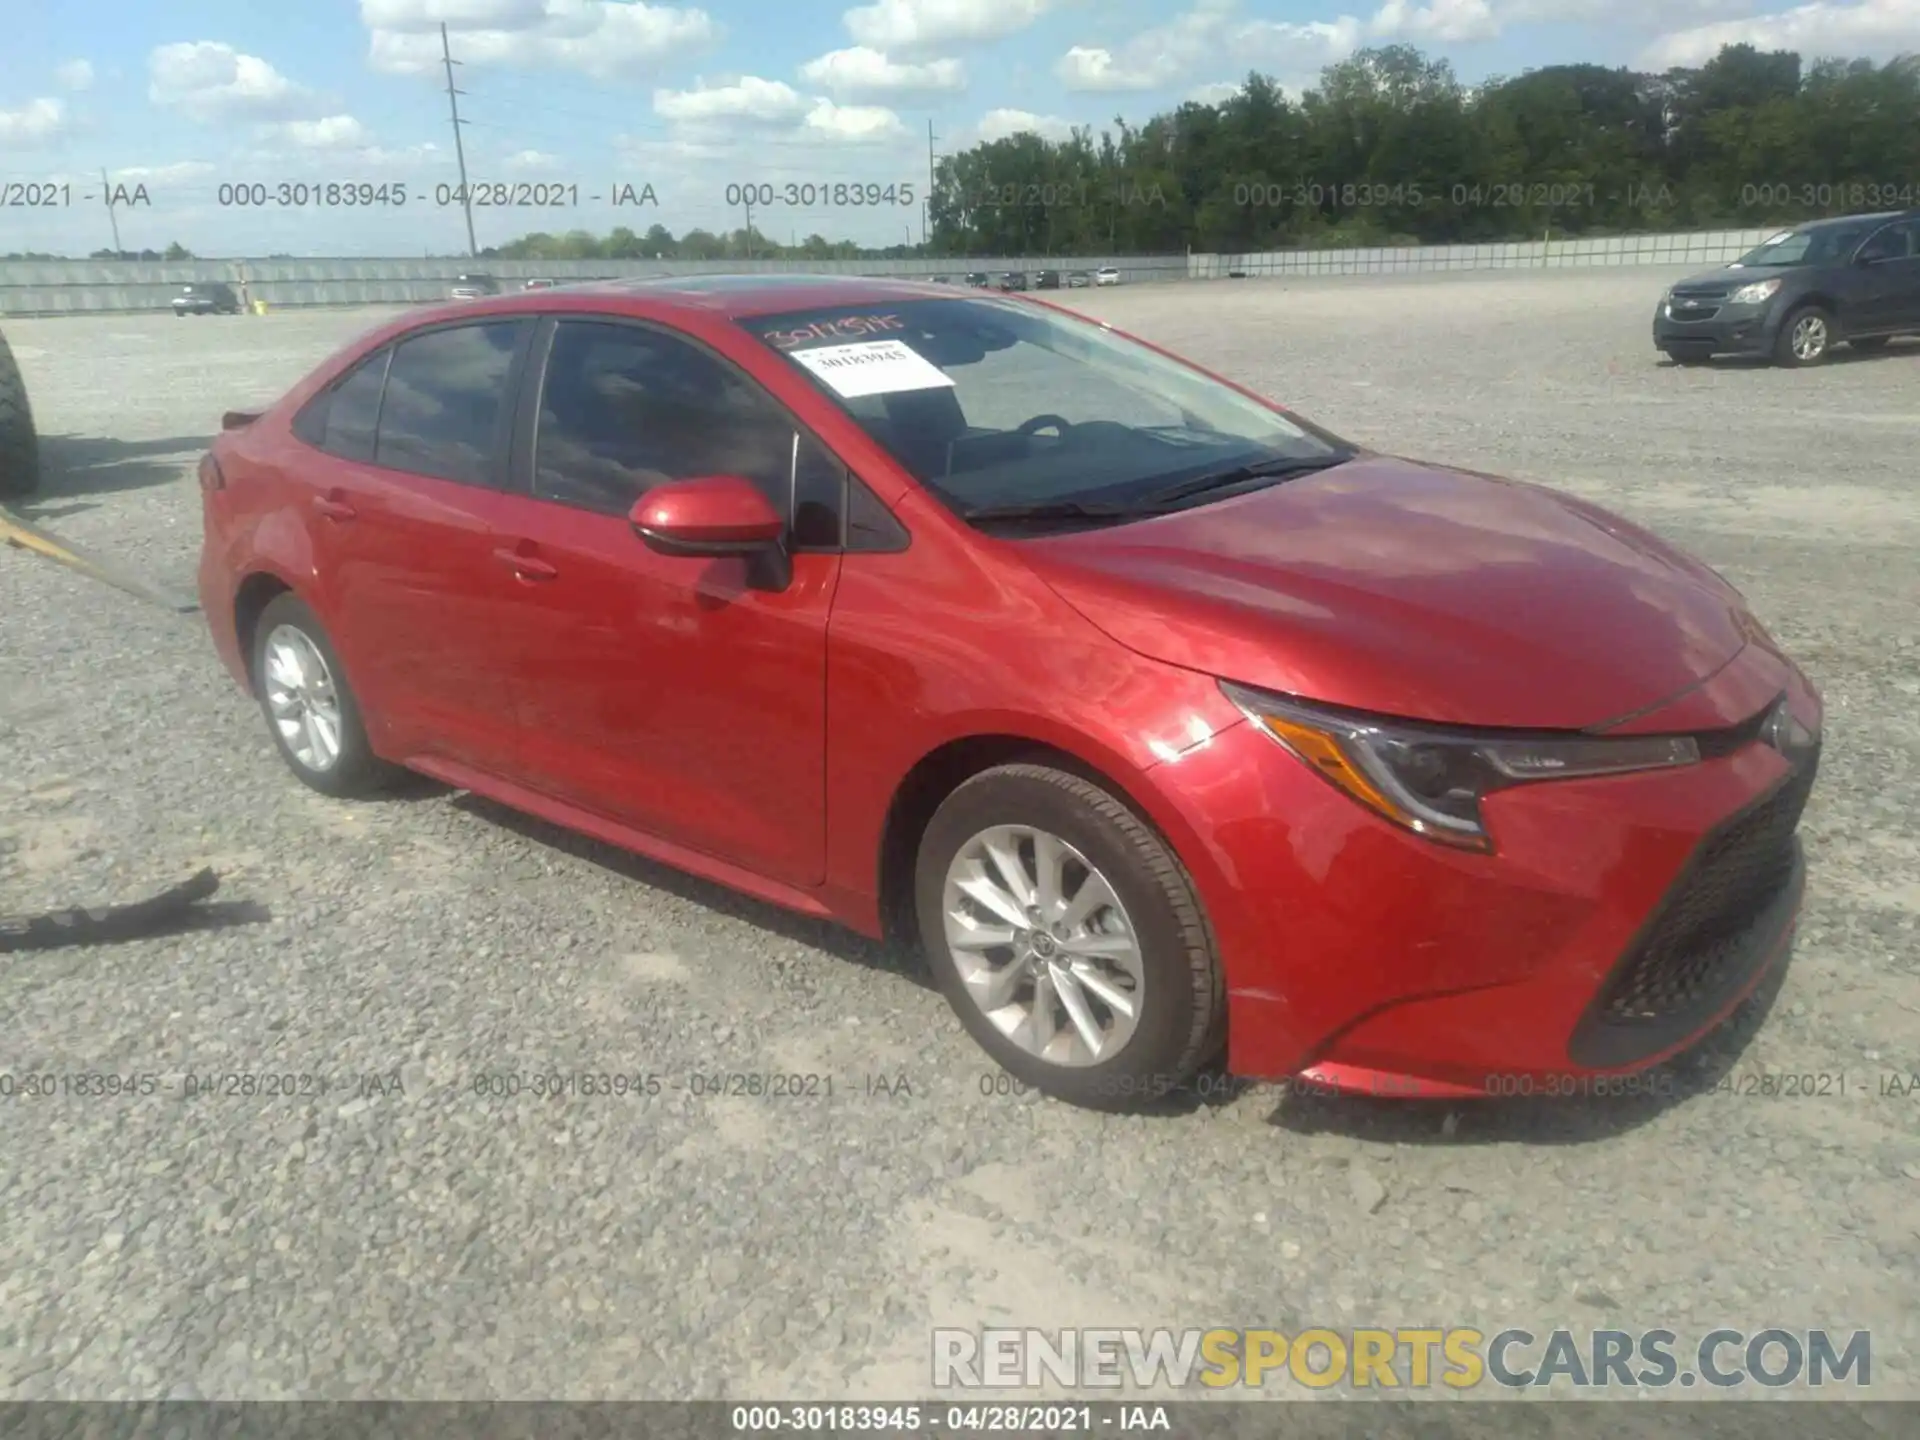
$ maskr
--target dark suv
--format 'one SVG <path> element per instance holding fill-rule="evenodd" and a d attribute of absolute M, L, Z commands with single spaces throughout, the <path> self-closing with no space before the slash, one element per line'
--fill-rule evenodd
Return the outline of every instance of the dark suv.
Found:
<path fill-rule="evenodd" d="M 1035 289 L 1062 289 L 1062 275 L 1058 270 L 1047 269 L 1039 272 L 1035 281 Z"/>
<path fill-rule="evenodd" d="M 1682 280 L 1661 297 L 1653 322 L 1654 346 L 1680 364 L 1701 364 L 1720 354 L 1768 356 L 1781 365 L 1802 366 L 1825 360 L 1834 344 L 1845 343 L 1858 351 L 1877 350 L 1898 334 L 1920 334 L 1920 210 L 1829 218 L 1781 231 L 1730 265 Z"/>
<path fill-rule="evenodd" d="M 173 313 L 178 317 L 190 315 L 238 315 L 241 310 L 240 300 L 230 285 L 217 282 L 208 283 L 196 282 L 182 285 L 170 302 Z"/>

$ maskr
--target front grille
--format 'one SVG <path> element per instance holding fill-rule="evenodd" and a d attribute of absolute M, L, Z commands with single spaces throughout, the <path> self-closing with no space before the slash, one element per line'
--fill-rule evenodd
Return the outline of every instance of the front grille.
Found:
<path fill-rule="evenodd" d="M 1712 1016 L 1752 975 L 1791 916 L 1800 864 L 1797 828 L 1818 772 L 1818 750 L 1805 755 L 1792 773 L 1767 796 L 1729 820 L 1705 839 L 1638 939 L 1609 978 L 1575 1036 L 1569 1053 L 1577 1063 L 1607 1067 L 1670 1047 Z"/>
<path fill-rule="evenodd" d="M 1719 303 L 1713 301 L 1701 302 L 1698 308 L 1692 308 L 1677 300 L 1668 302 L 1668 315 L 1671 320 L 1688 323 L 1713 319 L 1718 313 L 1720 308 Z"/>

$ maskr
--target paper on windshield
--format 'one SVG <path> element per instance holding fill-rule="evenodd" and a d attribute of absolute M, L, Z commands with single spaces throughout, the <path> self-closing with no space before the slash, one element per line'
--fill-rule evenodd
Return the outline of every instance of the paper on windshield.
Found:
<path fill-rule="evenodd" d="M 884 340 L 811 348 L 789 352 L 793 360 L 809 369 L 845 399 L 954 386 L 952 379 L 901 340 Z"/>

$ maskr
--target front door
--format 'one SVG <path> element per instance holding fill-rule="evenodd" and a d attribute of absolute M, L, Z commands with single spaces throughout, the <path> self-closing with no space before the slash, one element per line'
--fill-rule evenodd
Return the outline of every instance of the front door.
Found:
<path fill-rule="evenodd" d="M 785 411 L 734 367 L 685 338 L 655 327 L 620 322 L 563 320 L 554 325 L 542 375 L 528 495 L 516 501 L 508 541 L 530 563 L 518 584 L 519 615 L 512 621 L 523 782 L 558 799 L 790 884 L 807 886 L 824 879 L 826 631 L 839 568 L 838 521 L 794 504 L 796 469 L 832 463 Z M 753 587 L 745 560 L 664 557 L 645 547 L 626 517 L 645 490 L 666 480 L 721 474 L 751 479 L 798 525 L 791 583 L 777 593 Z M 835 543 L 809 546 L 810 527 Z"/>

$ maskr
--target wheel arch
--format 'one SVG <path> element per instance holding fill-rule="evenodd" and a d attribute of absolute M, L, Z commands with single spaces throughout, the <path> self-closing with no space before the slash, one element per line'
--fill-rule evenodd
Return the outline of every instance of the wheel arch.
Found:
<path fill-rule="evenodd" d="M 258 681 L 255 672 L 256 631 L 260 617 L 271 602 L 283 594 L 297 593 L 295 587 L 276 571 L 259 569 L 244 577 L 236 590 L 233 606 L 234 627 L 241 660 L 250 687 Z"/>
<path fill-rule="evenodd" d="M 1204 919 L 1206 912 L 1203 890 L 1191 867 L 1195 848 L 1169 829 L 1169 810 L 1155 794 L 1146 773 L 1048 741 L 1010 731 L 987 731 L 948 739 L 919 758 L 896 786 L 882 828 L 875 875 L 881 931 L 889 943 L 917 946 L 917 927 L 913 915 L 913 879 L 920 843 L 929 822 L 944 800 L 970 778 L 999 766 L 1017 762 L 1046 765 L 1098 785 L 1124 804 L 1163 842 L 1189 876 Z"/>

